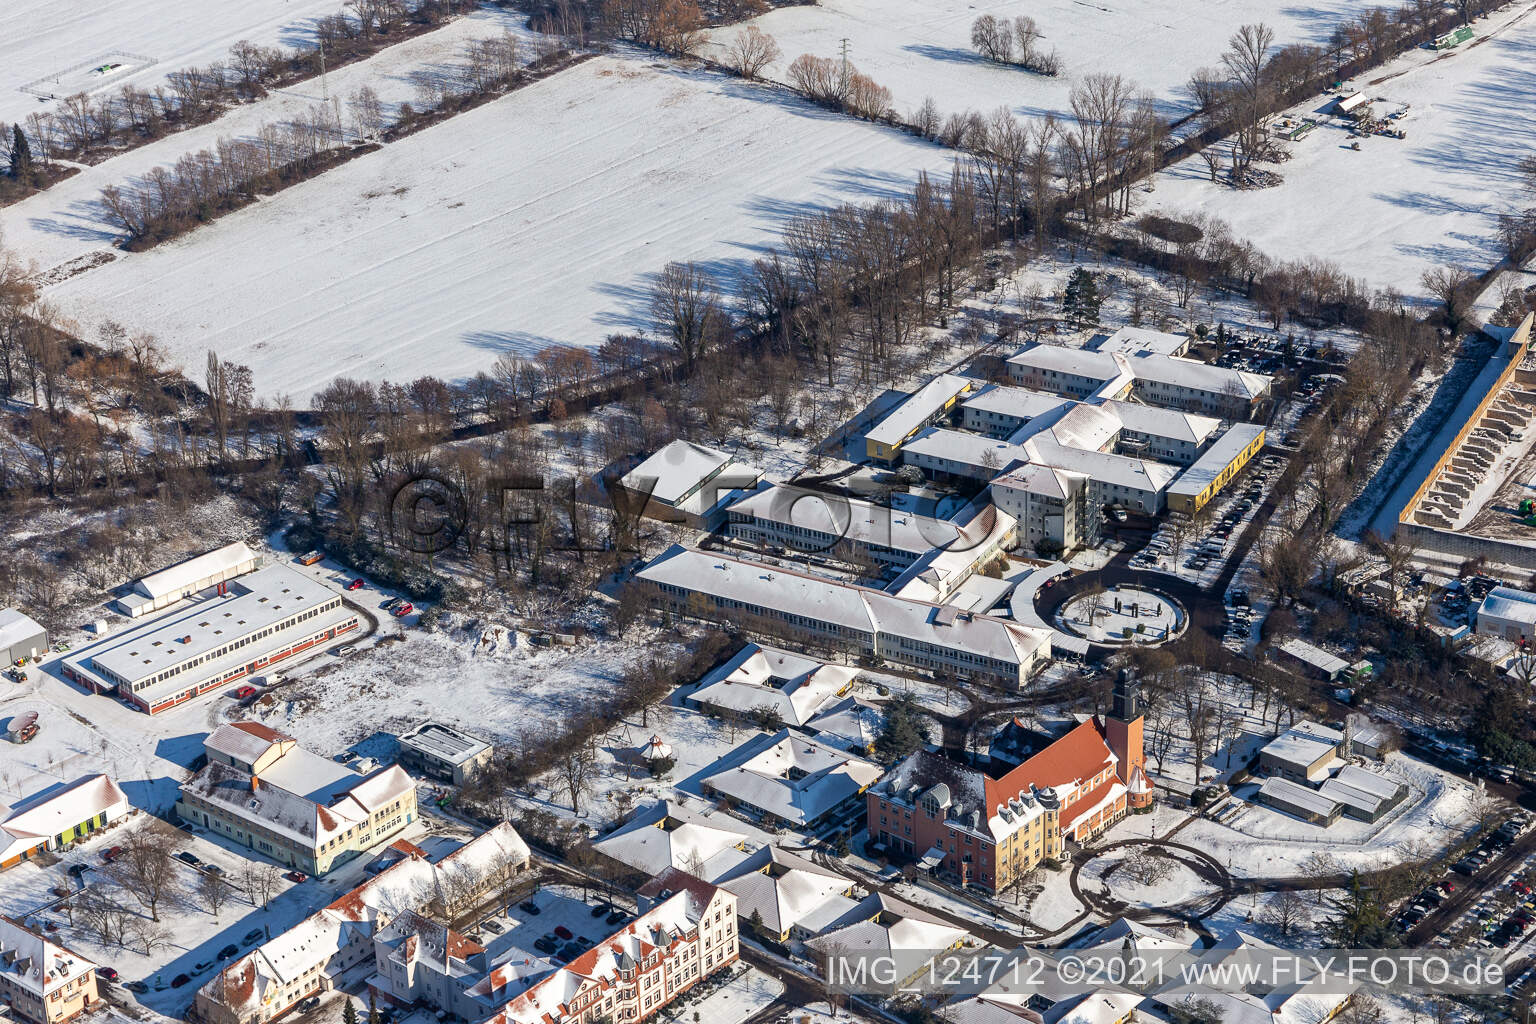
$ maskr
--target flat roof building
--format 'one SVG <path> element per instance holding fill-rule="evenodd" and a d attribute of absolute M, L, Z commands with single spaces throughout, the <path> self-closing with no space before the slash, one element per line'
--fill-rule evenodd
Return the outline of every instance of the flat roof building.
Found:
<path fill-rule="evenodd" d="M 1399 805 L 1408 795 L 1408 785 L 1395 779 L 1352 765 L 1346 765 L 1333 777 L 1324 781 L 1318 790 L 1319 794 L 1338 803 L 1346 816 L 1369 822 L 1375 822 Z"/>
<path fill-rule="evenodd" d="M 945 373 L 931 379 L 901 402 L 866 433 L 866 454 L 869 459 L 890 463 L 897 459 L 904 444 L 924 428 L 934 423 L 952 409 L 961 396 L 974 390 L 981 383 L 973 378 Z"/>
<path fill-rule="evenodd" d="M 1262 425 L 1254 423 L 1236 423 L 1226 431 L 1168 487 L 1167 500 L 1170 510 L 1192 514 L 1202 508 L 1261 451 L 1265 443 L 1266 430 Z"/>
<path fill-rule="evenodd" d="M 1330 681 L 1335 681 L 1350 667 L 1347 661 L 1298 638 L 1291 638 L 1278 645 L 1277 650 L 1300 665 L 1312 675 Z"/>
<path fill-rule="evenodd" d="M 1315 783 L 1328 776 L 1338 758 L 1338 741 L 1311 735 L 1294 727 L 1267 743 L 1259 752 L 1260 768 L 1264 772 L 1300 783 Z"/>
<path fill-rule="evenodd" d="M 1536 637 L 1536 593 L 1507 586 L 1497 586 L 1490 590 L 1476 609 L 1474 617 L 1474 630 L 1477 634 L 1494 636 L 1514 643 Z"/>
<path fill-rule="evenodd" d="M 462 785 L 491 763 L 495 751 L 491 744 L 445 724 L 427 722 L 399 737 L 401 763 L 406 767 L 437 780 Z"/>
<path fill-rule="evenodd" d="M 93 644 L 63 661 L 64 675 L 99 692 L 116 692 L 123 700 L 153 715 L 209 690 L 253 675 L 273 664 L 358 628 L 359 615 L 345 604 L 340 594 L 318 581 L 279 563 L 219 584 L 219 590 L 184 607 Z"/>

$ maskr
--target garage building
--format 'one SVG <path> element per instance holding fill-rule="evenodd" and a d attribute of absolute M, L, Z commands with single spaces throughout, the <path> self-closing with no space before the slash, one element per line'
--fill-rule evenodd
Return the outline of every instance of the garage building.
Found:
<path fill-rule="evenodd" d="M 23 659 L 34 660 L 49 651 L 49 641 L 47 631 L 27 615 L 15 609 L 0 610 L 0 651 L 7 665 L 13 665 Z"/>

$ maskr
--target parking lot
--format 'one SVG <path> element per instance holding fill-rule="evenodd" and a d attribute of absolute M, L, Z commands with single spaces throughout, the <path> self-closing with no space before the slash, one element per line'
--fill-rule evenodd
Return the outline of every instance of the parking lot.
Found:
<path fill-rule="evenodd" d="M 513 951 L 542 956 L 558 966 L 566 964 L 618 930 L 633 917 L 633 904 L 623 905 L 592 894 L 590 903 L 579 887 L 556 885 L 540 889 L 525 900 L 484 917 L 469 935 L 486 947 L 494 961 L 500 961 Z"/>
<path fill-rule="evenodd" d="M 1504 957 L 1517 955 L 1536 934 L 1531 929 L 1536 923 L 1536 856 L 1526 856 L 1508 865 L 1500 860 L 1531 829 L 1532 817 L 1522 813 L 1508 818 L 1451 867 L 1450 874 L 1415 894 L 1399 911 L 1394 922 L 1405 932 L 1413 931 L 1432 918 L 1438 908 L 1456 899 L 1463 903 L 1451 918 L 1436 922 L 1428 944 L 1443 947 L 1475 947 L 1504 951 Z M 1473 894 L 1468 902 L 1463 896 Z"/>

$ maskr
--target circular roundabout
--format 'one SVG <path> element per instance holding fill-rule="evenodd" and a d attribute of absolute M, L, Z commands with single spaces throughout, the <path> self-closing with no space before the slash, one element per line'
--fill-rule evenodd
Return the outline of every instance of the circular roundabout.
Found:
<path fill-rule="evenodd" d="M 1188 616 L 1182 603 L 1168 593 L 1146 585 L 1119 584 L 1089 589 L 1070 597 L 1054 609 L 1053 622 L 1056 628 L 1093 643 L 1109 646 L 1154 646 L 1178 638 L 1188 626 Z"/>

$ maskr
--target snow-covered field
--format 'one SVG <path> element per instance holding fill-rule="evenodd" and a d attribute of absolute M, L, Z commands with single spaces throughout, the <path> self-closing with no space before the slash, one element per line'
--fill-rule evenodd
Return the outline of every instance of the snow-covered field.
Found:
<path fill-rule="evenodd" d="M 1180 0 L 1044 0 L 1036 3 L 950 0 L 828 0 L 816 5 L 779 8 L 755 19 L 755 24 L 776 39 L 783 53 L 766 74 L 782 82 L 790 62 L 803 53 L 837 58 L 841 39 L 849 40 L 849 59 L 859 70 L 892 91 L 896 111 L 905 118 L 931 96 L 944 115 L 972 110 L 988 113 L 1003 105 L 1022 117 L 1069 113 L 1068 95 L 1074 82 L 1094 73 L 1118 74 L 1155 95 L 1164 113 L 1175 117 L 1194 106 L 1184 86 L 1194 69 L 1217 64 L 1231 34 L 1244 23 L 1263 21 L 1276 29 L 1277 42 L 1323 43 L 1335 25 L 1360 7 L 1348 0 L 1322 0 L 1302 7 L 1265 0 L 1205 0 L 1197 5 Z M 1052 79 L 985 61 L 970 45 L 970 28 L 976 17 L 989 13 L 1004 20 L 1027 14 L 1045 34 L 1040 49 L 1057 51 L 1063 62 L 1063 72 Z M 712 56 L 721 56 L 739 29 L 733 26 L 712 32 Z"/>
<path fill-rule="evenodd" d="M 1420 276 L 1430 266 L 1457 263 L 1478 272 L 1499 261 L 1496 216 L 1519 208 L 1517 161 L 1536 147 L 1536 109 L 1529 101 L 1536 79 L 1531 67 L 1536 55 L 1536 5 L 1523 1 L 1476 24 L 1483 42 L 1466 44 L 1439 57 L 1422 49 L 1394 61 L 1370 79 L 1350 83 L 1374 98 L 1380 115 L 1408 105 L 1404 140 L 1375 136 L 1362 139 L 1358 153 L 1344 128 L 1327 124 L 1299 142 L 1287 144 L 1294 157 L 1274 168 L 1285 180 L 1276 187 L 1241 192 L 1211 181 L 1203 160 L 1194 156 L 1159 175 L 1145 206 L 1172 215 L 1200 208 L 1229 222 L 1237 237 L 1249 240 L 1274 259 L 1316 257 L 1338 263 L 1347 274 L 1412 295 L 1423 294 Z M 1330 98 L 1317 98 L 1297 112 L 1321 111 Z"/>
<path fill-rule="evenodd" d="M 157 62 L 152 65 L 134 65 L 102 79 L 102 85 L 115 89 L 126 83 L 152 89 L 166 73 L 226 58 L 228 47 L 243 39 L 265 45 L 297 46 L 312 43 L 314 20 L 342 10 L 341 0 L 200 0 L 191 4 L 174 0 L 122 0 L 110 4 L 80 3 L 76 0 L 9 0 L 0 7 L 0 40 L 4 40 L 4 59 L 0 61 L 0 121 L 15 121 L 50 105 L 35 95 L 21 92 L 21 86 L 93 61 L 132 63 L 123 54 L 137 54 Z M 66 76 L 70 84 L 81 89 L 79 76 Z"/>
<path fill-rule="evenodd" d="M 328 96 L 339 99 L 345 120 L 347 99 L 365 84 L 377 93 L 387 118 L 395 120 L 400 103 L 418 101 L 412 76 L 419 72 L 451 76 L 460 65 L 468 42 L 511 32 L 525 42 L 524 59 L 532 59 L 534 34 L 524 29 L 524 16 L 490 7 L 393 46 L 372 57 L 330 72 L 323 87 L 316 79 L 270 93 L 261 100 L 237 106 L 213 122 L 173 134 L 91 166 L 42 193 L 0 211 L 0 230 L 7 244 L 45 273 L 82 256 L 123 255 L 110 244 L 123 233 L 121 227 L 110 222 L 99 200 L 102 188 L 137 182 L 156 167 L 173 165 L 183 155 L 214 147 L 220 137 L 254 139 L 264 124 L 280 125 L 300 120 Z"/>
<path fill-rule="evenodd" d="M 672 260 L 694 260 L 730 284 L 796 214 L 846 200 L 869 201 L 906 187 L 920 170 L 946 170 L 952 154 L 897 131 L 855 122 L 793 98 L 709 72 L 687 72 L 631 54 L 596 59 L 356 160 L 173 242 L 74 277 L 47 294 L 86 328 L 107 317 L 156 333 L 182 366 L 200 366 L 207 349 L 254 368 L 258 392 L 306 398 L 335 376 L 410 378 L 427 372 L 453 379 L 487 369 L 501 351 L 528 353 L 557 342 L 596 346 L 609 332 L 646 329 L 651 276 Z"/>

